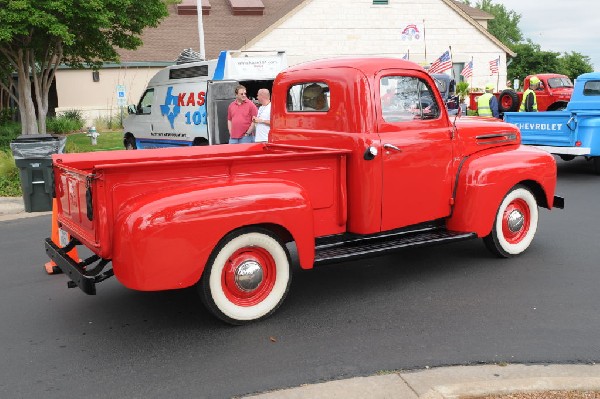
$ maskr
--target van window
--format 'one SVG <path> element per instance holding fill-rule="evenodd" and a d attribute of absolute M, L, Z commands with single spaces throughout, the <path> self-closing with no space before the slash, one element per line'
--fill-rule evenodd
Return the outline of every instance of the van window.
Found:
<path fill-rule="evenodd" d="M 320 82 L 306 82 L 308 83 L 297 84 L 290 87 L 287 96 L 287 110 L 293 112 L 327 112 L 330 107 L 330 92 L 327 84 Z"/>
<path fill-rule="evenodd" d="M 198 65 L 200 66 L 195 66 L 184 68 L 171 69 L 169 72 L 169 79 L 180 79 L 187 78 L 204 77 L 208 77 L 208 65 Z"/>
<path fill-rule="evenodd" d="M 154 93 L 154 89 L 147 89 L 140 100 L 140 101 L 138 105 L 138 113 L 141 114 L 151 114 L 151 108 L 153 101 Z"/>
<path fill-rule="evenodd" d="M 435 97 L 434 92 L 427 82 L 416 77 L 406 76 L 388 76 L 380 80 L 380 99 L 383 119 L 387 122 L 399 122 L 430 119 L 437 119 L 440 115 L 440 109 Z"/>

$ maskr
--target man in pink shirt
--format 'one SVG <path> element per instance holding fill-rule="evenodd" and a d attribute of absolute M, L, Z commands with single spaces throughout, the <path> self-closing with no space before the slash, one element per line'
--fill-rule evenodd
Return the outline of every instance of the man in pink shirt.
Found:
<path fill-rule="evenodd" d="M 228 128 L 230 136 L 229 144 L 246 143 L 250 143 L 254 142 L 253 129 L 253 117 L 257 116 L 257 108 L 252 101 L 248 100 L 246 96 L 246 88 L 242 85 L 238 85 L 235 90 L 236 97 L 234 102 L 231 103 L 228 108 Z"/>

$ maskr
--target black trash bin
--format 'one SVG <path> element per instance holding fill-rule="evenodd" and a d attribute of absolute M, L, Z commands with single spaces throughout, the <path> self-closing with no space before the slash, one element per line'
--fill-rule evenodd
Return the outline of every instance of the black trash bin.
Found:
<path fill-rule="evenodd" d="M 24 207 L 26 212 L 40 212 L 52 210 L 52 198 L 54 182 L 52 168 L 52 154 L 63 153 L 66 141 L 66 137 L 60 137 L 44 134 L 37 135 L 22 135 L 11 141 L 10 145 L 16 164 L 20 171 L 21 188 L 23 193 Z"/>

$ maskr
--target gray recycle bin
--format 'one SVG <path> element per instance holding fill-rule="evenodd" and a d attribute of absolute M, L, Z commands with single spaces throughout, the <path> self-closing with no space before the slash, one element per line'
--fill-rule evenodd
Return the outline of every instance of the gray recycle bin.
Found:
<path fill-rule="evenodd" d="M 51 155 L 65 152 L 66 137 L 58 137 L 46 134 L 39 134 L 37 135 L 23 135 L 19 136 L 10 143 L 10 147 L 14 156 L 16 165 L 20 171 L 21 188 L 22 188 L 25 212 L 40 212 L 52 210 L 52 202 L 54 181 L 53 176 Z"/>

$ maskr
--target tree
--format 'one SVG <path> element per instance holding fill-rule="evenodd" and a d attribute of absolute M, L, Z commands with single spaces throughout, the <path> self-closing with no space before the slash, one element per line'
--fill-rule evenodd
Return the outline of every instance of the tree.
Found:
<path fill-rule="evenodd" d="M 590 57 L 574 51 L 573 50 L 570 54 L 565 52 L 560 58 L 561 67 L 560 72 L 561 73 L 568 76 L 573 80 L 583 73 L 593 72 L 594 69 L 591 61 Z"/>
<path fill-rule="evenodd" d="M 521 15 L 512 10 L 508 10 L 503 4 L 493 4 L 493 0 L 480 0 L 474 6 L 494 16 L 494 18 L 488 22 L 488 31 L 509 48 L 523 40 L 523 35 L 518 25 L 521 19 Z M 470 1 L 466 0 L 465 3 L 470 6 Z"/>
<path fill-rule="evenodd" d="M 559 58 L 560 52 L 542 51 L 540 45 L 535 43 L 534 44 L 529 38 L 526 42 L 513 45 L 512 50 L 518 54 L 516 56 L 508 66 L 508 74 L 509 80 L 518 79 L 522 80 L 528 75 L 539 73 L 556 72 L 561 70 L 561 62 Z"/>
<path fill-rule="evenodd" d="M 144 28 L 157 26 L 160 20 L 168 15 L 166 5 L 160 0 L 4 0 L 0 0 L 0 66 L 9 64 L 18 77 L 17 96 L 11 95 L 17 101 L 21 118 L 23 134 L 35 134 L 46 131 L 45 121 L 48 110 L 48 94 L 58 66 L 62 64 L 77 68 L 87 66 L 98 67 L 104 62 L 118 62 L 119 57 L 116 48 L 135 49 L 142 44 L 140 37 Z M 0 86 L 7 90 L 4 80 L 0 80 Z M 34 105 L 34 99 L 37 106 L 37 118 Z"/>

